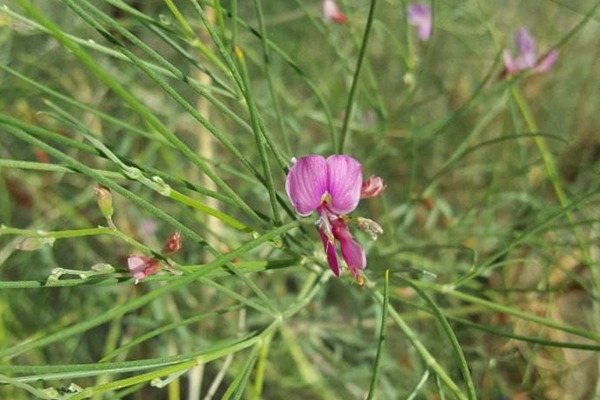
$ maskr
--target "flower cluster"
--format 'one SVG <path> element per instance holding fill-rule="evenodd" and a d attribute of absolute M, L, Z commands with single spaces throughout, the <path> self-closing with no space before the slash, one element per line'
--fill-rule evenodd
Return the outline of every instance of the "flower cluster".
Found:
<path fill-rule="evenodd" d="M 551 68 L 557 59 L 559 52 L 555 49 L 550 51 L 543 55 L 539 56 L 536 52 L 535 45 L 535 41 L 527 29 L 523 27 L 517 31 L 515 38 L 515 44 L 517 51 L 517 56 L 513 58 L 512 52 L 508 49 L 504 49 L 503 56 L 505 67 L 503 75 L 515 75 L 523 71 L 530 70 L 537 72 L 546 72 Z"/>
<path fill-rule="evenodd" d="M 144 255 L 130 255 L 128 258 L 128 269 L 135 279 L 135 283 L 137 284 L 148 276 L 152 275 L 159 271 L 163 268 L 163 264 L 157 258 Z M 175 230 L 167 239 L 163 247 L 163 253 L 168 256 L 172 255 L 181 249 L 182 245 L 182 239 L 181 232 Z"/>
<path fill-rule="evenodd" d="M 551 68 L 558 58 L 558 50 L 554 49 L 540 55 L 536 53 L 535 45 L 535 41 L 527 29 L 523 27 L 517 31 L 515 38 L 516 55 L 514 56 L 511 50 L 505 49 L 503 53 L 504 67 L 501 78 L 511 75 L 516 75 L 521 72 L 529 70 L 535 72 L 546 72 Z M 417 28 L 418 35 L 421 41 L 425 41 L 430 38 L 432 31 L 432 12 L 430 7 L 423 3 L 413 3 L 408 6 L 407 11 L 407 19 L 409 24 Z"/>
<path fill-rule="evenodd" d="M 305 156 L 295 161 L 287 176 L 286 183 L 286 191 L 295 210 L 300 216 L 306 216 L 316 211 L 319 216 L 316 224 L 327 258 L 329 266 L 335 276 L 340 276 L 341 272 L 336 246 L 336 242 L 340 243 L 341 254 L 349 270 L 357 280 L 361 281 L 361 272 L 366 266 L 366 256 L 362 247 L 354 239 L 348 227 L 348 222 L 356 222 L 359 228 L 364 230 L 374 237 L 383 233 L 382 228 L 374 221 L 364 218 L 352 218 L 347 215 L 355 210 L 361 198 L 367 198 L 379 195 L 385 188 L 381 179 L 373 176 L 363 183 L 361 164 L 352 157 L 337 154 L 331 156 L 326 159 L 319 155 L 313 155 Z"/>

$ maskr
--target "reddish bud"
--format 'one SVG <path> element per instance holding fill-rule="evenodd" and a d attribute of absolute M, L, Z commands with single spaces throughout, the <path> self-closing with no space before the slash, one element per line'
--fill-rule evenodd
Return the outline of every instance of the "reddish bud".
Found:
<path fill-rule="evenodd" d="M 172 254 L 178 251 L 182 246 L 182 239 L 181 232 L 179 231 L 174 231 L 166 240 L 164 245 L 163 252 L 168 254 Z"/>
<path fill-rule="evenodd" d="M 375 176 L 371 176 L 368 180 L 363 182 L 361 190 L 361 199 L 375 197 L 384 191 L 387 186 L 383 184 L 383 180 L 379 177 Z"/>
<path fill-rule="evenodd" d="M 159 271 L 160 267 L 159 260 L 147 256 L 141 255 L 132 255 L 128 257 L 128 269 L 135 279 L 135 283 L 138 283 L 147 277 Z"/>

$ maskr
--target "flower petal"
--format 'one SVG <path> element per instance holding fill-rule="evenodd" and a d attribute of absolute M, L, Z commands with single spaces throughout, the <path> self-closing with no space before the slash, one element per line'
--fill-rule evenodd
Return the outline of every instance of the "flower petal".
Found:
<path fill-rule="evenodd" d="M 153 274 L 158 271 L 160 266 L 159 262 L 156 258 L 152 258 L 144 255 L 132 255 L 128 257 L 128 269 L 135 279 L 136 284 L 141 281 L 148 276 Z"/>
<path fill-rule="evenodd" d="M 341 220 L 332 221 L 333 234 L 340 242 L 342 255 L 347 266 L 354 277 L 357 278 L 360 276 L 360 271 L 366 267 L 366 255 L 361 245 L 355 241 L 346 223 Z"/>
<path fill-rule="evenodd" d="M 373 175 L 367 180 L 362 183 L 361 192 L 361 199 L 370 198 L 376 197 L 384 191 L 386 187 L 383 183 L 382 178 Z"/>
<path fill-rule="evenodd" d="M 332 155 L 327 160 L 327 177 L 328 179 L 327 190 L 331 197 L 330 209 L 337 214 L 347 214 L 353 211 L 357 206 L 360 199 L 362 183 L 362 175 L 360 163 L 351 157 L 343 155 Z"/>
<path fill-rule="evenodd" d="M 523 54 L 527 53 L 531 53 L 535 54 L 535 41 L 529 32 L 525 27 L 521 27 L 518 31 L 515 37 L 515 43 L 519 53 Z"/>
<path fill-rule="evenodd" d="M 340 24 L 345 23 L 346 19 L 345 15 L 334 0 L 324 0 L 323 5 L 323 12 L 326 20 L 336 22 Z"/>
<path fill-rule="evenodd" d="M 407 12 L 407 16 L 409 24 L 413 25 L 418 27 L 418 31 L 419 37 L 423 41 L 428 39 L 431 35 L 432 19 L 431 9 L 428 5 L 420 3 L 416 3 L 409 6 Z"/>
<path fill-rule="evenodd" d="M 531 68 L 535 65 L 537 60 L 537 56 L 535 50 L 535 41 L 526 28 L 522 27 L 518 31 L 515 37 L 515 43 L 519 54 L 515 61 L 516 68 L 519 70 L 523 70 Z"/>
<path fill-rule="evenodd" d="M 327 165 L 326 161 L 322 156 L 316 155 L 310 155 L 298 159 L 291 168 L 286 179 L 286 191 L 294 208 L 298 214 L 304 216 L 308 215 L 318 207 L 321 203 L 322 197 L 327 191 Z"/>
<path fill-rule="evenodd" d="M 335 242 L 331 241 L 322 229 L 319 229 L 319 234 L 321 238 L 323 245 L 327 258 L 329 266 L 331 270 L 336 277 L 339 277 L 341 273 L 337 253 L 335 246 Z"/>
<path fill-rule="evenodd" d="M 506 71 L 510 74 L 515 74 L 519 71 L 512 56 L 510 51 L 506 48 L 503 53 L 503 58 Z"/>
<path fill-rule="evenodd" d="M 555 49 L 551 51 L 540 60 L 535 68 L 535 71 L 540 72 L 545 72 L 549 70 L 553 65 L 556 61 L 558 57 L 558 50 Z"/>

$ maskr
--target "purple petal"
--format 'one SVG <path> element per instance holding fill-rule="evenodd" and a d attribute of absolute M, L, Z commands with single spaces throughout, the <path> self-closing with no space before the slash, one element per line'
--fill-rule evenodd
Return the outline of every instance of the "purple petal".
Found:
<path fill-rule="evenodd" d="M 513 60 L 511 73 L 515 73 L 534 67 L 537 60 L 537 56 L 535 52 L 535 41 L 527 29 L 523 27 L 518 30 L 515 39 L 515 44 L 517 48 L 518 56 Z M 506 57 L 505 59 L 505 65 L 506 63 Z"/>
<path fill-rule="evenodd" d="M 556 61 L 558 57 L 558 50 L 554 50 L 550 51 L 547 55 L 540 60 L 535 68 L 535 71 L 540 72 L 545 72 L 549 70 L 553 65 Z"/>
<path fill-rule="evenodd" d="M 430 37 L 431 33 L 432 19 L 431 11 L 430 7 L 424 4 L 420 3 L 417 3 L 409 5 L 407 14 L 409 24 L 418 27 L 418 33 L 421 40 L 426 40 Z"/>
<path fill-rule="evenodd" d="M 366 256 L 362 246 L 355 241 L 345 222 L 340 219 L 332 222 L 333 234 L 340 242 L 342 255 L 352 275 L 356 278 L 360 275 L 360 271 L 366 267 Z"/>
<path fill-rule="evenodd" d="M 330 209 L 337 214 L 347 214 L 353 211 L 357 206 L 360 198 L 362 183 L 362 175 L 360 163 L 351 157 L 343 155 L 332 155 L 327 160 L 327 175 L 328 179 L 327 190 L 331 197 Z"/>
<path fill-rule="evenodd" d="M 518 31 L 515 37 L 515 43 L 519 53 L 523 54 L 530 53 L 535 54 L 535 41 L 526 28 L 522 27 Z"/>
<path fill-rule="evenodd" d="M 518 71 L 522 71 L 534 67 L 537 61 L 537 55 L 534 53 L 524 53 L 520 55 L 515 59 L 515 66 Z"/>
<path fill-rule="evenodd" d="M 318 207 L 321 203 L 322 197 L 327 191 L 327 165 L 326 161 L 322 156 L 316 155 L 312 155 L 303 157 L 297 160 L 292 167 L 289 172 L 286 179 L 286 191 L 294 208 L 298 214 L 304 216 L 308 215 Z"/>
<path fill-rule="evenodd" d="M 341 273 L 337 253 L 335 246 L 335 242 L 330 241 L 328 237 L 322 229 L 319 229 L 319 234 L 321 238 L 323 245 L 327 258 L 329 266 L 331 270 L 336 277 L 339 277 Z"/>

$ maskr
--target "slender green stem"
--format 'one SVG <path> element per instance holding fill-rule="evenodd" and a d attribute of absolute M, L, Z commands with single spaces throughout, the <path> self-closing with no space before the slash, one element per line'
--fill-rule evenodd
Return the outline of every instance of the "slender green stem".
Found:
<path fill-rule="evenodd" d="M 439 378 L 458 399 L 465 400 L 469 399 L 461 391 L 457 385 L 447 373 L 444 369 L 431 354 L 419 339 L 417 335 L 408 325 L 396 310 L 391 306 L 389 306 L 389 315 L 411 343 L 416 351 L 420 356 L 428 367 L 432 369 Z M 382 294 L 377 291 L 373 291 L 372 293 L 379 303 L 383 304 L 385 300 Z"/>
<path fill-rule="evenodd" d="M 24 343 L 20 345 L 11 347 L 0 351 L 0 358 L 12 357 L 38 347 L 45 346 L 71 336 L 80 334 L 90 329 L 100 325 L 128 312 L 136 309 L 166 294 L 179 289 L 199 279 L 220 268 L 232 260 L 298 226 L 298 222 L 292 222 L 275 229 L 274 229 L 228 253 L 218 257 L 203 268 L 183 276 L 176 280 L 155 288 L 150 292 L 134 299 L 130 302 L 109 310 L 65 328 L 57 332 L 49 334 L 41 338 Z M 0 364 L 0 371 L 2 367 Z"/>
<path fill-rule="evenodd" d="M 270 201 L 273 214 L 273 219 L 276 225 L 279 225 L 281 222 L 277 200 L 271 168 L 267 155 L 259 121 L 259 116 L 254 101 L 254 96 L 252 94 L 244 56 L 241 48 L 236 48 L 235 53 L 241 69 L 242 79 L 244 85 L 243 90 L 248 104 L 248 108 L 252 123 L 256 145 L 265 177 Z"/>
<path fill-rule="evenodd" d="M 189 37 L 194 37 L 195 35 L 193 30 L 187 22 L 177 7 L 173 2 L 172 0 L 163 0 L 171 12 L 175 17 L 186 33 Z"/>
<path fill-rule="evenodd" d="M 379 336 L 376 355 L 374 363 L 372 376 L 368 394 L 367 395 L 367 400 L 372 400 L 375 395 L 381 362 L 381 357 L 386 336 L 387 326 L 387 317 L 389 302 L 389 270 L 384 271 L 383 301 L 381 315 L 381 321 L 379 329 Z"/>
<path fill-rule="evenodd" d="M 292 153 L 288 136 L 284 124 L 280 105 L 277 97 L 273 80 L 273 75 L 271 69 L 271 60 L 270 51 L 262 7 L 262 0 L 254 0 L 254 5 L 256 12 L 260 33 L 260 37 L 263 50 L 264 68 L 273 107 L 275 112 L 275 116 L 277 121 L 279 130 L 286 150 L 288 154 Z"/>
<path fill-rule="evenodd" d="M 572 326 L 551 320 L 510 307 L 500 304 L 497 302 L 487 300 L 455 290 L 452 285 L 440 285 L 419 283 L 419 287 L 424 287 L 471 303 L 480 305 L 498 312 L 503 313 L 535 323 L 562 331 L 600 343 L 600 333 L 591 332 L 579 329 Z"/>
<path fill-rule="evenodd" d="M 115 236 L 129 245 L 150 254 L 148 247 L 131 238 L 122 232 L 112 228 L 104 227 L 55 231 L 30 230 L 0 226 L 0 236 L 5 235 L 17 235 L 30 238 L 40 238 L 63 239 L 101 235 L 106 235 Z"/>
<path fill-rule="evenodd" d="M 440 323 L 445 333 L 448 338 L 456 356 L 464 380 L 466 384 L 468 397 L 471 400 L 477 400 L 477 394 L 475 390 L 475 386 L 472 379 L 467 361 L 465 357 L 459 342 L 453 330 L 442 311 L 428 294 L 416 284 L 412 281 L 407 279 L 402 280 L 406 282 L 423 298 L 430 307 L 434 315 Z"/>
<path fill-rule="evenodd" d="M 262 393 L 265 375 L 265 369 L 266 371 L 268 353 L 271 345 L 272 336 L 267 336 L 260 346 L 260 350 L 255 371 L 255 378 L 253 392 L 253 399 L 260 400 L 262 397 Z"/>
<path fill-rule="evenodd" d="M 594 286 L 597 293 L 600 293 L 600 281 L 596 272 L 596 266 L 589 252 L 589 248 L 586 238 L 570 210 L 567 208 L 570 202 L 566 194 L 563 189 L 552 155 L 543 136 L 538 134 L 539 130 L 532 113 L 527 103 L 521 94 L 517 86 L 513 85 L 511 88 L 511 93 L 525 121 L 528 128 L 534 135 L 534 141 L 540 153 L 547 173 L 559 202 L 564 211 L 565 216 L 572 227 L 572 231 L 579 246 L 584 262 L 590 270 L 590 275 Z"/>
<path fill-rule="evenodd" d="M 356 94 L 361 68 L 363 61 L 366 56 L 367 47 L 374 18 L 374 14 L 376 6 L 377 0 L 371 0 L 369 12 L 361 46 L 358 57 L 356 69 L 353 78 L 347 102 L 339 143 L 332 143 L 337 153 L 343 153 L 343 150 L 346 139 L 354 104 L 354 99 Z"/>
<path fill-rule="evenodd" d="M 108 73 L 88 54 L 77 44 L 68 38 L 61 29 L 48 19 L 37 9 L 24 0 L 15 0 L 55 37 L 59 42 L 73 53 L 79 60 L 102 80 L 107 86 L 113 90 L 142 117 L 144 121 L 164 136 L 172 143 L 199 168 L 214 181 L 217 186 L 229 195 L 244 212 L 258 223 L 264 226 L 264 221 L 217 175 L 209 169 L 201 159 L 178 137 L 172 132 L 146 107 Z M 71 0 L 62 0 L 77 10 L 81 8 Z M 138 58 L 128 52 L 134 62 Z M 141 62 L 137 67 L 144 68 Z M 111 36 L 107 36 L 109 40 L 113 40 Z M 81 13 L 83 18 L 86 13 Z M 157 75 L 152 75 L 155 79 Z"/>

